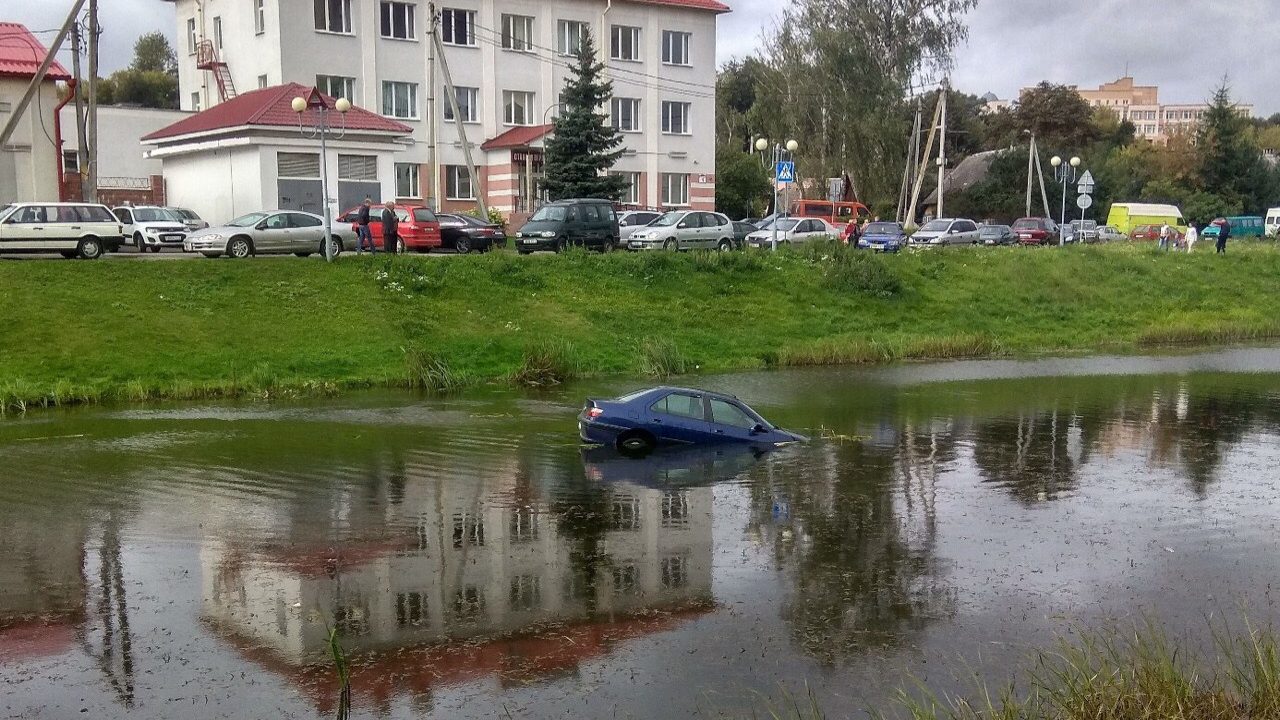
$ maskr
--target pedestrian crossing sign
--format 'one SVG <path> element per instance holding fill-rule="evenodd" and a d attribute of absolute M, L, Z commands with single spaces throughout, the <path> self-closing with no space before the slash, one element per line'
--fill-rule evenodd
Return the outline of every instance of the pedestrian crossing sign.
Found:
<path fill-rule="evenodd" d="M 777 162 L 775 178 L 778 183 L 790 183 L 795 182 L 795 167 L 794 162 L 790 161 Z"/>

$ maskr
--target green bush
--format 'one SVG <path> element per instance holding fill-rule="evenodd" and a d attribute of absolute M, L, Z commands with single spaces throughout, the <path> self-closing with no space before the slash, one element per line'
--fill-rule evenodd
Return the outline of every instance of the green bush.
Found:
<path fill-rule="evenodd" d="M 886 264 L 882 259 L 869 252 L 842 249 L 831 255 L 825 267 L 824 282 L 832 290 L 855 293 L 875 298 L 887 299 L 898 296 L 902 292 L 903 282 Z"/>

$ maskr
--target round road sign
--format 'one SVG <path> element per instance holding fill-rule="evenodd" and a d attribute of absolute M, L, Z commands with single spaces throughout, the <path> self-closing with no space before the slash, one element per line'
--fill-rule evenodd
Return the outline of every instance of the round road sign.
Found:
<path fill-rule="evenodd" d="M 1087 194 L 1083 194 L 1078 197 L 1077 202 L 1078 208 L 1085 210 L 1091 207 L 1093 203 L 1093 200 L 1091 196 Z"/>

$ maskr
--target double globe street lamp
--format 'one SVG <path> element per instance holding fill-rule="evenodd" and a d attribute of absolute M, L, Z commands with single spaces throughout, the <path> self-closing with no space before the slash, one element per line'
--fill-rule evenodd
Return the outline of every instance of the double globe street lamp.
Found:
<path fill-rule="evenodd" d="M 344 137 L 346 132 L 345 117 L 352 107 L 351 102 L 345 98 L 338 98 L 331 107 L 318 90 L 314 88 L 308 97 L 296 97 L 292 100 L 291 107 L 298 116 L 300 133 L 311 138 L 319 136 L 321 145 L 320 163 L 322 171 L 322 213 L 325 231 L 323 252 L 327 262 L 332 262 L 335 256 L 332 228 L 332 215 L 330 211 L 327 163 L 327 137 L 334 130 L 330 122 L 330 113 L 336 110 L 342 121 L 341 129 L 336 133 L 336 140 Z M 310 130 L 303 127 L 303 113 L 310 109 L 315 110 L 316 114 Z"/>
<path fill-rule="evenodd" d="M 773 208 L 774 220 L 771 224 L 772 230 L 771 247 L 772 251 L 777 251 L 778 237 L 777 221 L 781 214 L 779 210 L 779 184 L 778 169 L 783 162 L 793 162 L 794 154 L 800 146 L 796 139 L 786 141 L 785 145 L 781 143 L 772 143 L 774 176 L 773 187 L 774 191 L 773 198 Z M 763 159 L 771 144 L 768 138 L 761 137 L 756 141 L 755 147 L 761 154 Z"/>
<path fill-rule="evenodd" d="M 1077 181 L 1077 171 L 1082 161 L 1079 157 L 1074 156 L 1065 163 L 1062 157 L 1054 155 L 1050 161 L 1054 172 L 1055 180 L 1061 184 L 1062 190 L 1062 208 L 1059 229 L 1060 246 L 1065 246 L 1065 237 L 1064 230 L 1067 184 Z"/>

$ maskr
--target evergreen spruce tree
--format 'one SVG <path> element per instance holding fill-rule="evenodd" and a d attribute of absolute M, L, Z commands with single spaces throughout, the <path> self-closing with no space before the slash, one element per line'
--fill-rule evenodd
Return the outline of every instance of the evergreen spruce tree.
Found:
<path fill-rule="evenodd" d="M 552 200 L 577 197 L 616 200 L 622 196 L 629 182 L 624 177 L 601 174 L 612 168 L 622 153 L 623 137 L 609 124 L 607 114 L 602 110 L 612 99 L 612 83 L 601 80 L 604 65 L 597 60 L 595 45 L 589 32 L 584 32 L 575 65 L 562 95 L 561 113 L 554 123 L 554 134 L 546 142 L 543 187 Z"/>
<path fill-rule="evenodd" d="M 1267 186 L 1268 169 L 1260 151 L 1248 133 L 1248 120 L 1239 113 L 1231 99 L 1229 88 L 1225 82 L 1215 93 L 1213 100 L 1204 117 L 1197 140 L 1202 165 L 1200 175 L 1204 190 L 1220 197 L 1234 205 L 1241 204 L 1248 212 L 1259 212 L 1265 210 L 1267 198 L 1257 197 L 1257 189 Z"/>

